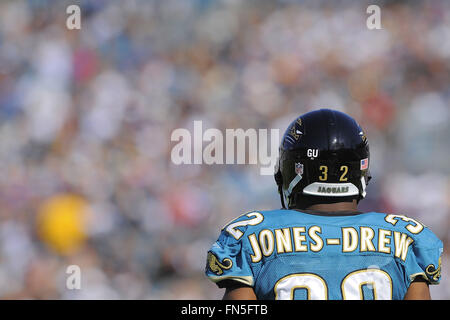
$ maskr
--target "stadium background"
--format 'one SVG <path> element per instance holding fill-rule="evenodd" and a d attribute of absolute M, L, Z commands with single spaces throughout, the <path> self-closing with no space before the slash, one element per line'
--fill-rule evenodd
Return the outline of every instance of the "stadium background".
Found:
<path fill-rule="evenodd" d="M 0 1 L 0 298 L 17 299 L 217 299 L 223 294 L 203 276 L 206 253 L 224 223 L 248 210 L 279 208 L 279 200 L 272 176 L 260 176 L 258 165 L 174 165 L 171 161 L 171 132 L 177 128 L 192 128 L 193 120 L 202 120 L 205 128 L 281 128 L 301 113 L 320 107 L 334 107 L 355 117 L 367 131 L 372 153 L 372 180 L 360 209 L 410 215 L 431 228 L 448 245 L 450 219 L 449 182 L 450 46 L 450 1 L 272 1 L 260 0 L 70 1 Z M 433 299 L 450 299 L 448 251 L 444 251 L 442 285 L 432 288 Z M 77 3 L 82 9 L 81 31 L 66 29 L 66 6 Z M 65 285 L 67 265 L 79 265 L 82 272 L 82 290 L 68 290 Z M 367 5 L 378 4 L 381 8 L 382 30 L 367 30 Z"/>

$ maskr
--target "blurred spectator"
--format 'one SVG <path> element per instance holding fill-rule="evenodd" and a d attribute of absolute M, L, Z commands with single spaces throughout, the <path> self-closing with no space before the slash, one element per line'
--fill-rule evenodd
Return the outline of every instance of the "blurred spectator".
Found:
<path fill-rule="evenodd" d="M 87 209 L 84 200 L 74 195 L 56 195 L 47 200 L 38 210 L 38 214 L 37 231 L 42 241 L 49 246 L 51 250 L 63 255 L 70 254 L 82 246 L 86 238 L 86 231 Z"/>

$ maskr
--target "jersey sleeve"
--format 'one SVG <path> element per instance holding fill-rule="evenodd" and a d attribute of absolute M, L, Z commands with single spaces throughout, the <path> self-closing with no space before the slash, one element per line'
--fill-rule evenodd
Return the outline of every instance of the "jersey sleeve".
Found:
<path fill-rule="evenodd" d="M 407 280 L 409 284 L 418 277 L 422 277 L 424 279 L 430 284 L 439 284 L 441 276 L 441 257 L 443 250 L 443 243 L 435 234 L 426 227 L 422 232 L 414 237 L 414 241 L 412 245 L 412 250 L 408 255 L 408 257 L 405 262 L 405 269 L 407 277 Z"/>
<path fill-rule="evenodd" d="M 244 246 L 242 238 L 236 239 L 224 229 L 222 231 L 217 241 L 211 247 L 207 254 L 207 262 L 205 270 L 205 274 L 209 279 L 217 284 L 219 288 L 227 287 L 230 282 L 235 281 L 248 286 L 253 286 L 254 282 L 253 272 L 252 272 Z"/>

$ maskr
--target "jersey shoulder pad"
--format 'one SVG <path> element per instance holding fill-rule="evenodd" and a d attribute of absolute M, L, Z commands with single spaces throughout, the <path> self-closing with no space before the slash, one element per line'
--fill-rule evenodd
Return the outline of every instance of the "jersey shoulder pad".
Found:
<path fill-rule="evenodd" d="M 219 237 L 207 253 L 207 262 L 205 270 L 206 276 L 220 287 L 224 287 L 230 281 L 234 281 L 242 283 L 246 285 L 253 286 L 254 281 L 253 277 L 253 273 L 247 252 L 247 248 L 248 244 L 244 236 L 248 229 L 263 223 L 265 217 L 263 213 L 258 211 L 250 211 L 236 218 L 224 226 Z"/>
<path fill-rule="evenodd" d="M 413 281 L 416 277 L 421 276 L 431 284 L 438 284 L 441 276 L 441 257 L 443 250 L 443 242 L 426 226 L 417 220 L 404 215 L 386 214 L 384 220 L 394 226 L 394 240 L 396 236 L 399 241 L 393 241 L 400 246 L 403 242 L 399 239 L 407 238 L 402 233 L 406 234 L 411 240 L 412 250 L 408 250 L 408 255 L 404 262 L 409 281 Z"/>

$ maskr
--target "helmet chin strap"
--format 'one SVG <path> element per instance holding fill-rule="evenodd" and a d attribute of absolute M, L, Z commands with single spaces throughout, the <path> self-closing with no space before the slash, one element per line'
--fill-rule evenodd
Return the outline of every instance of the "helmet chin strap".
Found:
<path fill-rule="evenodd" d="M 362 191 L 361 196 L 363 198 L 365 198 L 366 194 L 366 189 L 367 185 L 364 177 L 363 175 L 361 178 Z"/>
<path fill-rule="evenodd" d="M 288 200 L 293 190 L 298 183 L 302 180 L 302 175 L 298 173 L 290 183 L 287 189 L 283 189 L 282 184 L 280 186 L 280 193 L 282 200 L 282 204 L 285 209 L 285 201 L 289 202 Z"/>

